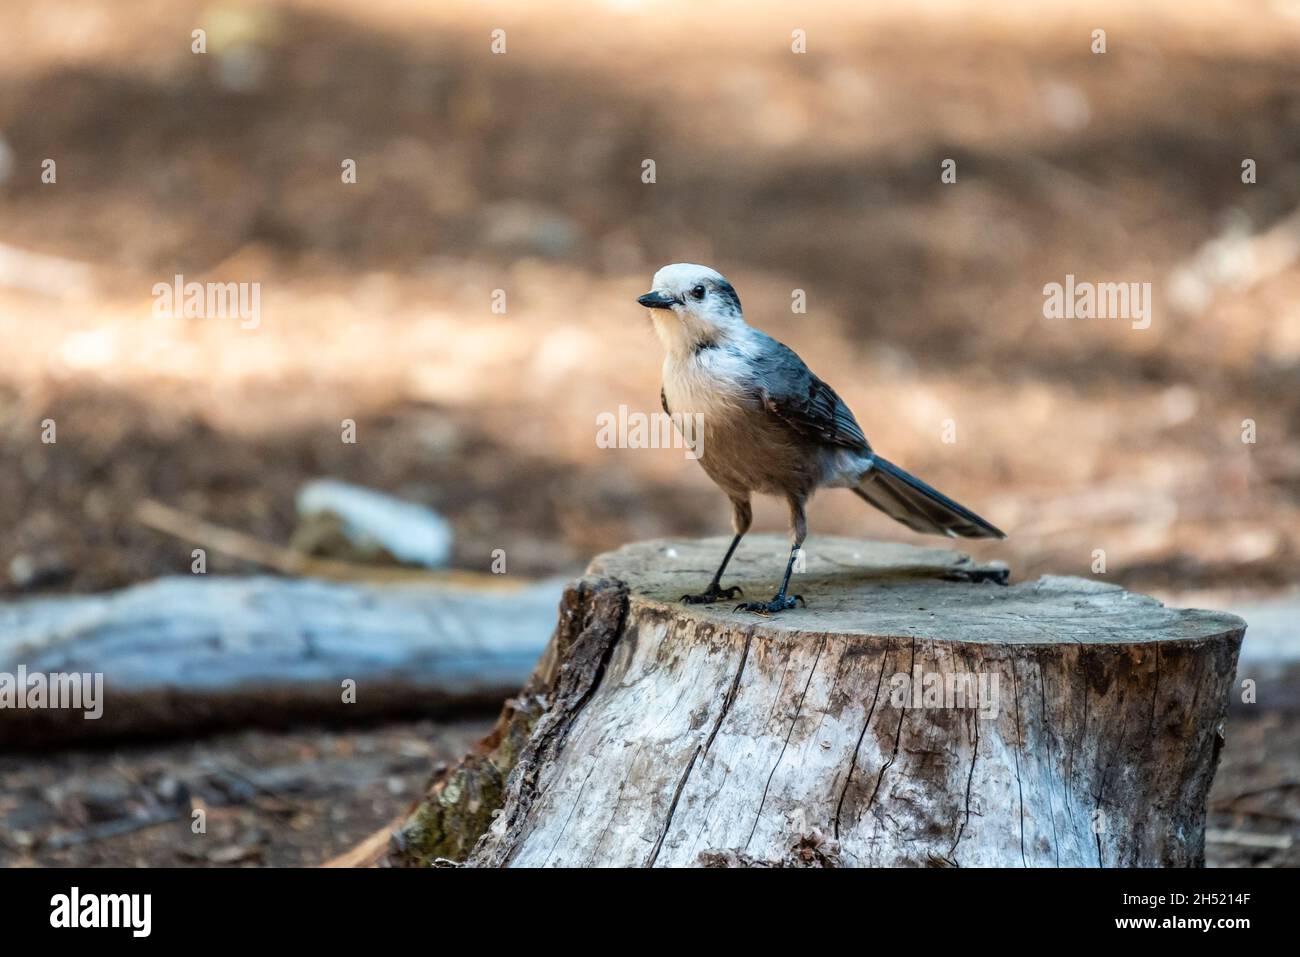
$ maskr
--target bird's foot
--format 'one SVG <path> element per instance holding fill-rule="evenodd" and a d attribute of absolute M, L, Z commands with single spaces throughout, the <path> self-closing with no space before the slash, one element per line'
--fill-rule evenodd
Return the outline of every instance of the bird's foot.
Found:
<path fill-rule="evenodd" d="M 710 585 L 704 593 L 694 595 L 688 594 L 681 597 L 680 601 L 685 604 L 708 604 L 723 600 L 730 599 L 738 595 L 743 595 L 743 591 L 737 585 L 724 589 L 719 588 L 716 583 Z"/>
<path fill-rule="evenodd" d="M 750 602 L 742 603 L 736 606 L 735 611 L 748 611 L 766 615 L 775 613 L 793 608 L 800 604 L 806 606 L 804 599 L 800 595 L 788 596 L 779 594 L 767 602 Z"/>

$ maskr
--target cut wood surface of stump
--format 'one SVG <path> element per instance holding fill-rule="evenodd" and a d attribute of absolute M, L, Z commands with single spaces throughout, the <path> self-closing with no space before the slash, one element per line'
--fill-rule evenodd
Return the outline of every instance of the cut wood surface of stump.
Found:
<path fill-rule="evenodd" d="M 393 839 L 391 862 L 428 864 L 441 855 L 486 866 L 1193 866 L 1203 864 L 1206 799 L 1222 743 L 1222 724 L 1245 623 L 1228 613 L 1174 609 L 1097 580 L 1052 576 L 1005 586 L 1005 569 L 944 550 L 834 538 L 810 538 L 792 587 L 808 605 L 769 618 L 734 610 L 735 602 L 683 606 L 680 596 L 702 589 L 728 542 L 719 540 L 641 542 L 598 557 L 565 595 L 555 637 L 524 692 L 509 703 L 491 739 L 439 781 Z M 774 590 L 786 551 L 784 538 L 754 535 L 744 540 L 724 581 L 760 598 Z"/>

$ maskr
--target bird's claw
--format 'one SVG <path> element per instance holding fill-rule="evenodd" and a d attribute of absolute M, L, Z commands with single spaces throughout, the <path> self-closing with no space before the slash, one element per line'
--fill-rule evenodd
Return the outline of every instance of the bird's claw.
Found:
<path fill-rule="evenodd" d="M 681 597 L 680 601 L 685 604 L 708 604 L 723 600 L 730 599 L 738 595 L 744 595 L 742 590 L 738 585 L 723 589 L 712 586 L 703 593 L 694 595 L 688 594 Z"/>
<path fill-rule="evenodd" d="M 735 607 L 736 611 L 748 611 L 766 615 L 794 608 L 797 604 L 806 607 L 806 603 L 801 595 L 788 596 L 780 595 L 767 602 L 747 602 L 739 604 Z"/>

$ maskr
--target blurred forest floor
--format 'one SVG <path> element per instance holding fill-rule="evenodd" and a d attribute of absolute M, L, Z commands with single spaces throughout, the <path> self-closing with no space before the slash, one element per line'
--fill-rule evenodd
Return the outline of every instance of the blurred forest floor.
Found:
<path fill-rule="evenodd" d="M 345 730 L 302 729 L 286 733 L 251 730 L 192 741 L 138 744 L 119 748 L 29 756 L 0 755 L 0 821 L 0 866 L 317 866 L 348 851 L 405 813 L 423 792 L 433 769 L 454 762 L 489 729 L 489 721 L 423 721 Z M 1275 756 L 1300 753 L 1300 720 L 1275 714 L 1231 719 L 1229 739 L 1211 796 L 1206 851 L 1209 866 L 1300 866 L 1300 842 L 1281 846 L 1296 831 L 1300 802 L 1294 777 Z M 191 807 L 205 809 L 207 832 L 197 836 L 192 830 Z"/>
<path fill-rule="evenodd" d="M 294 530 L 293 493 L 310 477 L 333 475 L 433 506 L 456 526 L 456 566 L 482 571 L 501 547 L 513 574 L 576 573 L 594 553 L 640 537 L 724 531 L 726 503 L 681 451 L 597 449 L 598 413 L 657 410 L 660 350 L 635 299 L 664 262 L 708 262 L 734 281 L 751 321 L 797 349 L 849 402 L 875 447 L 1010 531 L 1007 543 L 971 545 L 976 557 L 1008 560 L 1014 577 L 1091 573 L 1097 549 L 1106 551 L 1106 580 L 1168 596 L 1197 589 L 1235 597 L 1294 587 L 1300 554 L 1300 273 L 1288 218 L 1300 205 L 1300 14 L 1287 3 L 1089 4 L 1085 14 L 1010 1 L 994 11 L 942 0 L 908 15 L 835 2 L 795 14 L 762 4 L 516 3 L 314 0 L 270 4 L 8 0 L 0 14 L 0 590 L 5 597 L 105 589 L 190 568 L 190 547 L 137 524 L 132 512 L 147 497 L 279 544 Z M 1154 322 L 1044 319 L 1042 287 L 1066 278 L 1154 284 Z M 178 274 L 195 281 L 261 282 L 262 321 L 154 318 L 151 287 Z M 810 511 L 811 531 L 913 541 L 914 536 L 848 496 L 828 492 Z M 210 573 L 247 573 L 255 566 L 212 553 Z M 783 506 L 759 503 L 758 527 L 783 527 Z M 507 54 L 489 54 L 489 31 L 507 29 Z M 808 54 L 790 53 L 791 28 L 808 30 Z M 958 183 L 940 184 L 940 162 L 957 159 Z M 194 28 L 207 29 L 208 53 L 189 52 Z M 1106 28 L 1109 52 L 1093 55 L 1090 34 Z M 341 420 L 357 421 L 357 444 L 340 442 Z M 1257 161 L 1258 183 L 1241 183 L 1242 159 Z M 57 160 L 57 184 L 39 180 L 44 158 Z M 357 183 L 340 182 L 343 159 L 357 160 Z M 791 313 L 792 290 L 806 290 L 808 313 Z M 657 183 L 641 183 L 642 159 L 656 160 Z M 57 422 L 57 444 L 41 443 L 42 420 Z M 495 289 L 507 291 L 506 314 L 491 311 Z M 1241 742 L 1296 741 L 1243 731 Z M 1242 443 L 1244 419 L 1256 423 L 1257 442 Z"/>

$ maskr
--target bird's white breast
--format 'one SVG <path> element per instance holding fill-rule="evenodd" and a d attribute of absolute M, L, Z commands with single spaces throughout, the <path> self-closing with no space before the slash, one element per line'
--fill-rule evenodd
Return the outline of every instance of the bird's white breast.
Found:
<path fill-rule="evenodd" d="M 663 370 L 663 387 L 668 406 L 672 413 L 686 415 L 703 414 L 707 428 L 709 418 L 735 415 L 742 411 L 746 403 L 749 372 L 746 360 L 733 351 L 721 348 L 713 348 L 679 357 L 670 354 L 665 359 Z"/>

